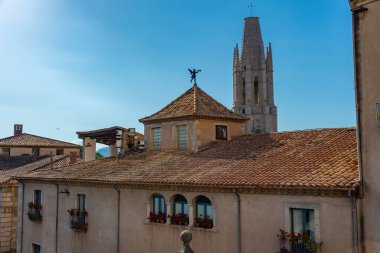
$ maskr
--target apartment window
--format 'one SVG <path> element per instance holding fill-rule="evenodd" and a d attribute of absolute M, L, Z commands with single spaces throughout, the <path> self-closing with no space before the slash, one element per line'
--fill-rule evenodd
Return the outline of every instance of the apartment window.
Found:
<path fill-rule="evenodd" d="M 37 244 L 32 243 L 34 244 L 32 244 L 32 249 L 33 251 L 31 252 L 36 253 L 41 253 L 41 246 Z"/>
<path fill-rule="evenodd" d="M 198 196 L 196 202 L 196 217 L 195 221 L 194 226 L 203 228 L 210 229 L 213 227 L 213 221 L 214 217 L 213 208 L 211 202 L 207 197 L 203 196 Z"/>
<path fill-rule="evenodd" d="M 176 214 L 187 215 L 189 214 L 189 210 L 186 198 L 185 197 L 181 195 L 177 195 L 174 200 L 173 213 Z"/>
<path fill-rule="evenodd" d="M 187 131 L 187 127 L 186 125 L 182 125 L 177 127 L 177 134 L 178 148 L 181 149 L 186 149 L 187 147 L 187 138 L 188 136 Z"/>
<path fill-rule="evenodd" d="M 2 148 L 2 152 L 3 156 L 10 156 L 10 148 Z"/>
<path fill-rule="evenodd" d="M 290 209 L 291 215 L 291 232 L 295 233 L 297 235 L 298 233 L 302 235 L 306 234 L 308 238 L 309 238 L 313 241 L 315 241 L 315 225 L 314 210 L 312 209 L 306 209 L 292 208 Z M 292 242 L 292 250 L 302 250 L 302 252 L 313 252 L 308 250 L 304 242 Z"/>
<path fill-rule="evenodd" d="M 36 147 L 37 148 L 32 148 L 32 155 L 35 156 L 39 156 L 40 154 L 40 149 Z"/>
<path fill-rule="evenodd" d="M 154 194 L 153 197 L 153 213 L 157 215 L 160 213 L 162 213 L 166 214 L 166 202 L 163 196 L 159 194 Z"/>
<path fill-rule="evenodd" d="M 34 190 L 34 198 L 33 202 L 30 202 L 28 203 L 29 209 L 27 214 L 30 220 L 33 221 L 41 222 L 43 217 L 42 216 L 41 211 L 42 207 L 41 194 L 41 190 Z"/>
<path fill-rule="evenodd" d="M 35 190 L 34 193 L 34 204 L 39 206 L 43 206 L 42 205 L 41 190 Z"/>
<path fill-rule="evenodd" d="M 227 126 L 220 125 L 216 125 L 216 140 L 227 140 Z"/>
<path fill-rule="evenodd" d="M 85 227 L 85 215 L 81 215 L 82 213 L 86 211 L 86 195 L 82 194 L 78 194 L 77 197 L 78 211 L 79 209 L 80 215 L 78 217 L 78 221 L 80 226 L 83 227 Z"/>
<path fill-rule="evenodd" d="M 162 132 L 161 128 L 153 128 L 153 148 L 156 150 L 160 150 L 161 148 L 161 144 Z"/>
<path fill-rule="evenodd" d="M 56 155 L 63 155 L 64 153 L 64 149 L 56 149 Z"/>

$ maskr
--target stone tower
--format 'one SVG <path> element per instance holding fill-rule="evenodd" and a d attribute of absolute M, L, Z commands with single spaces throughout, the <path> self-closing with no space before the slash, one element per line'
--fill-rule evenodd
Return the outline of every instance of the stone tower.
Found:
<path fill-rule="evenodd" d="M 266 49 L 266 54 L 264 48 L 259 21 L 259 17 L 247 17 L 245 20 L 241 54 L 239 57 L 239 52 L 237 44 L 234 50 L 233 67 L 233 86 L 234 100 L 233 111 L 252 119 L 246 123 L 246 128 L 247 134 L 266 132 L 277 132 L 277 109 L 274 103 L 273 88 L 273 71 L 272 52 L 271 43 Z"/>

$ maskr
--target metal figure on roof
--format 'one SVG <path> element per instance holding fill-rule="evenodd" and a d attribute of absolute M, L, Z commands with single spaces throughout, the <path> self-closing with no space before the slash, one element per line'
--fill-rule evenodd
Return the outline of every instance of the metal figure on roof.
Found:
<path fill-rule="evenodd" d="M 191 81 L 189 82 L 193 82 L 194 79 L 194 84 L 196 84 L 196 74 L 202 71 L 199 69 L 200 70 L 192 69 L 194 70 L 188 69 L 191 75 Z"/>

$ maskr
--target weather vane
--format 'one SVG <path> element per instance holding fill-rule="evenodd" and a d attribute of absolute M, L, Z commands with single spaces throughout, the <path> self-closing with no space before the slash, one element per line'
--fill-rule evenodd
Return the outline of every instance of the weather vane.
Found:
<path fill-rule="evenodd" d="M 252 17 L 252 12 L 253 6 L 252 1 L 248 6 L 249 9 L 250 7 L 250 13 L 251 15 L 250 16 Z"/>
<path fill-rule="evenodd" d="M 191 75 L 191 79 L 190 82 L 193 82 L 193 80 L 195 85 L 196 83 L 196 74 L 202 71 L 200 69 L 198 70 L 194 69 L 192 70 L 188 68 L 188 72 L 189 71 Z"/>

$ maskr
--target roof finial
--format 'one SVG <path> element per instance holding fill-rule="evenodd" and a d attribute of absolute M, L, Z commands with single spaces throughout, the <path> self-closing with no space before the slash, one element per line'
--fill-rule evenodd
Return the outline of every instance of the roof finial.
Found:
<path fill-rule="evenodd" d="M 252 0 L 248 6 L 249 9 L 250 7 L 250 17 L 252 17 L 252 13 L 253 7 Z"/>
<path fill-rule="evenodd" d="M 195 86 L 197 85 L 196 80 L 196 74 L 199 72 L 201 72 L 200 68 L 199 70 L 193 69 L 192 70 L 188 68 L 188 72 L 189 71 L 191 75 L 191 79 L 190 82 L 193 82 L 194 80 L 194 86 Z"/>

